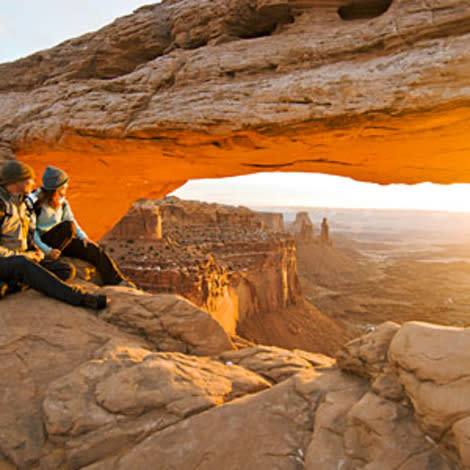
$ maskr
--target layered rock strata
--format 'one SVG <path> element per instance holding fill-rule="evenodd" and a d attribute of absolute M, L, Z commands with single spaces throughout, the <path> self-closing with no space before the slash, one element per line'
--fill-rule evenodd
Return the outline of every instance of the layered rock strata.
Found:
<path fill-rule="evenodd" d="M 110 250 L 116 254 L 123 270 L 143 288 L 156 292 L 174 292 L 184 296 L 213 314 L 229 333 L 233 333 L 248 318 L 264 312 L 279 311 L 302 300 L 297 277 L 294 242 L 286 233 L 271 230 L 265 226 L 282 227 L 282 214 L 259 214 L 246 208 L 241 208 L 181 200 L 172 197 L 156 201 L 138 201 L 131 210 L 106 236 L 103 240 Z M 157 213 L 161 217 L 163 238 L 159 240 L 148 240 L 140 229 L 149 225 L 145 220 L 135 220 L 136 213 L 141 218 L 148 216 L 152 221 Z M 123 236 L 122 225 L 130 225 L 134 228 L 132 239 Z M 133 224 L 126 224 L 129 219 Z"/>
<path fill-rule="evenodd" d="M 470 182 L 470 169 L 466 146 L 468 133 L 470 92 L 468 87 L 470 15 L 467 0 L 413 0 L 332 2 L 294 1 L 258 2 L 254 0 L 166 0 L 159 4 L 146 6 L 102 29 L 12 63 L 0 65 L 0 150 L 5 159 L 17 155 L 41 171 L 47 163 L 62 167 L 72 175 L 77 214 L 92 237 L 106 233 L 138 197 L 161 197 L 190 178 L 229 176 L 261 171 L 317 171 L 381 183 L 434 181 L 439 183 Z M 342 6 L 377 9 L 378 15 L 341 14 Z"/>

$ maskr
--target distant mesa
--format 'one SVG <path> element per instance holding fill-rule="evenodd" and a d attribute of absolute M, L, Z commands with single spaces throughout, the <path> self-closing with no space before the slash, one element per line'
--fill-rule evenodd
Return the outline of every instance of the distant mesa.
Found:
<path fill-rule="evenodd" d="M 297 243 L 310 243 L 314 242 L 314 227 L 308 213 L 306 212 L 298 212 L 296 215 L 295 221 L 288 226 L 288 231 L 293 234 L 293 235 Z"/>
<path fill-rule="evenodd" d="M 251 341 L 285 347 L 296 347 L 318 352 L 334 352 L 345 335 L 340 327 L 303 299 L 297 272 L 296 241 L 284 228 L 283 215 L 279 213 L 256 212 L 247 208 L 182 200 L 175 197 L 167 197 L 160 200 L 139 200 L 102 240 L 115 256 L 125 272 L 141 287 L 152 292 L 178 293 L 211 313 L 230 335 L 237 334 Z M 305 237 L 307 230 L 299 232 Z"/>

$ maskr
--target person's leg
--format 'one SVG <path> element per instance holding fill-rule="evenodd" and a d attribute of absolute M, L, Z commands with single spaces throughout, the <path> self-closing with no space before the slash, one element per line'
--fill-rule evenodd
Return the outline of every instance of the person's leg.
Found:
<path fill-rule="evenodd" d="M 41 266 L 42 266 L 53 273 L 60 279 L 65 282 L 72 281 L 75 277 L 76 271 L 75 267 L 72 263 L 61 260 L 52 260 L 46 258 L 40 262 Z"/>
<path fill-rule="evenodd" d="M 76 228 L 74 223 L 70 221 L 63 221 L 52 228 L 45 233 L 41 235 L 41 239 L 44 243 L 53 248 L 62 251 L 70 242 L 74 237 Z"/>
<path fill-rule="evenodd" d="M 38 263 L 32 261 L 23 256 L 13 256 L 15 257 L 0 258 L 0 281 L 5 282 L 9 285 L 20 284 L 26 285 L 46 295 L 76 306 L 81 305 L 97 309 L 106 307 L 106 296 L 96 295 L 86 293 L 76 286 L 71 286 L 63 282 L 57 277 Z"/>
<path fill-rule="evenodd" d="M 109 255 L 105 251 L 103 248 L 96 244 L 89 242 L 86 247 L 81 239 L 74 238 L 62 252 L 66 256 L 73 257 L 87 261 L 96 267 L 105 285 L 115 285 L 126 279 Z"/>

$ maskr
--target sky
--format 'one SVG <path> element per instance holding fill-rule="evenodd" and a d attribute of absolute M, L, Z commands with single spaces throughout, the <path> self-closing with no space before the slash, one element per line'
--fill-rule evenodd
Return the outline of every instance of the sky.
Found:
<path fill-rule="evenodd" d="M 135 9 L 144 5 L 158 2 L 149 0 L 11 0 L 0 0 L 0 63 L 12 61 L 43 49 L 49 48 L 66 40 L 98 29 L 108 24 L 118 17 L 132 13 Z"/>
<path fill-rule="evenodd" d="M 470 212 L 470 185 L 450 185 L 444 186 L 427 183 L 412 186 L 402 185 L 382 186 L 329 175 L 290 173 L 261 173 L 241 177 L 212 180 L 191 181 L 174 193 L 178 197 L 254 207 L 294 206 L 299 207 L 342 207 L 443 210 Z M 55 45 L 65 40 L 96 30 L 121 16 L 129 14 L 137 8 L 157 1 L 125 0 L 0 0 L 0 63 L 12 61 Z"/>
<path fill-rule="evenodd" d="M 429 183 L 414 185 L 383 185 L 359 182 L 349 178 L 321 174 L 291 173 L 261 173 L 244 176 L 212 180 L 207 179 L 190 181 L 172 194 L 183 199 L 199 199 L 208 202 L 217 202 L 234 205 L 244 205 L 250 207 L 321 207 L 366 208 L 422 210 L 440 210 L 458 212 L 470 212 L 470 185 L 459 184 L 449 185 L 437 185 Z"/>

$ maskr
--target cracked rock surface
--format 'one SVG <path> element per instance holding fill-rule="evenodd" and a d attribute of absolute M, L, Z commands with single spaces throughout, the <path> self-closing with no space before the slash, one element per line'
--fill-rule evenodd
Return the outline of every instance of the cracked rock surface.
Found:
<path fill-rule="evenodd" d="M 87 310 L 66 305 L 33 292 L 22 292 L 3 299 L 0 305 L 0 423 L 0 469 L 41 470 L 154 468 L 203 469 L 209 470 L 251 468 L 327 470 L 338 468 L 353 470 L 465 470 L 469 468 L 469 349 L 468 330 L 421 323 L 386 324 L 343 347 L 336 360 L 323 355 L 260 345 L 255 346 L 221 341 L 217 328 L 207 329 L 210 316 L 202 317 L 198 308 L 172 295 L 145 295 L 125 287 L 104 288 L 114 303 L 97 317 Z"/>

